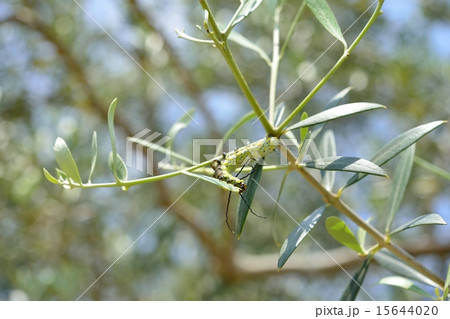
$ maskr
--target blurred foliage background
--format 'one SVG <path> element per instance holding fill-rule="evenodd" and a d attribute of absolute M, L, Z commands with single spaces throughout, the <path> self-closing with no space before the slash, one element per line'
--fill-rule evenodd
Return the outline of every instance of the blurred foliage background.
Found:
<path fill-rule="evenodd" d="M 214 48 L 177 39 L 175 28 L 202 37 L 194 25 L 202 23 L 202 11 L 197 1 L 159 1 L 113 0 L 79 1 L 84 10 L 74 1 L 5 0 L 0 5 L 0 300 L 73 300 L 79 298 L 91 300 L 337 300 L 350 279 L 344 269 L 351 275 L 362 261 L 348 249 L 342 248 L 326 233 L 323 223 L 311 234 L 341 264 L 343 269 L 310 239 L 305 242 L 279 274 L 275 268 L 279 249 L 273 240 L 271 219 L 260 219 L 250 216 L 239 242 L 227 229 L 224 216 L 227 194 L 202 182 L 196 183 L 184 196 L 178 198 L 193 180 L 185 176 L 132 188 L 127 193 L 117 189 L 65 190 L 46 181 L 42 173 L 42 166 L 52 171 L 56 165 L 52 147 L 57 136 L 67 140 L 85 180 L 89 169 L 90 137 L 97 130 L 99 145 L 99 160 L 93 181 L 113 181 L 106 163 L 110 145 L 106 122 L 106 109 L 115 96 L 119 101 L 116 119 L 119 152 L 124 155 L 126 138 L 147 128 L 164 134 L 174 122 L 184 114 L 177 103 L 188 109 L 196 107 L 195 121 L 174 141 L 176 150 L 190 157 L 193 138 L 220 138 L 231 125 L 250 109 L 220 55 Z M 330 125 L 337 138 L 338 154 L 370 158 L 380 146 L 407 129 L 430 121 L 448 119 L 450 112 L 450 3 L 446 0 L 420 1 L 386 0 L 383 14 L 357 48 L 352 56 L 305 109 L 310 114 L 317 113 L 334 94 L 350 85 L 354 88 L 345 102 L 369 101 L 387 105 L 388 109 L 337 121 Z M 334 40 L 306 10 L 280 68 L 278 95 L 290 87 L 281 99 L 293 108 L 329 69 L 342 52 L 338 42 L 322 56 Z M 415 165 L 401 209 L 394 226 L 425 213 L 437 213 L 450 222 L 450 185 L 448 181 Z M 450 237 L 447 225 L 408 230 L 397 241 L 438 274 L 445 276 L 450 254 Z M 392 182 L 371 176 L 344 193 L 345 200 L 365 218 L 373 217 L 373 224 L 381 226 Z M 321 199 L 296 174 L 290 174 L 280 202 L 298 221 L 320 205 Z M 233 45 L 232 49 L 250 85 L 262 105 L 268 102 L 269 69 L 253 52 Z M 343 30 L 347 39 L 353 39 L 369 17 L 370 11 L 358 18 L 373 2 L 364 0 L 329 1 Z M 419 142 L 416 154 L 449 171 L 450 129 L 447 125 Z M 270 52 L 272 24 L 268 8 L 263 5 L 238 26 L 238 31 Z M 374 265 L 370 271 L 364 286 L 376 300 L 414 299 L 419 297 L 375 283 L 389 272 Z M 225 24 L 240 3 L 236 1 L 210 1 L 217 19 Z M 275 197 L 281 181 L 282 172 L 266 172 L 261 181 Z M 273 202 L 259 191 L 252 208 L 260 214 L 270 215 Z M 288 1 L 282 17 L 281 30 L 286 33 L 299 1 Z M 247 125 L 237 137 L 255 140 L 264 136 L 263 127 Z M 286 236 L 295 225 L 288 217 L 279 215 L 280 236 Z M 392 177 L 396 160 L 385 167 Z M 133 177 L 145 176 L 130 167 Z M 361 293 L 358 299 L 371 300 L 371 296 Z M 145 231 L 144 235 L 128 250 L 129 246 Z M 237 202 L 234 197 L 231 215 Z"/>

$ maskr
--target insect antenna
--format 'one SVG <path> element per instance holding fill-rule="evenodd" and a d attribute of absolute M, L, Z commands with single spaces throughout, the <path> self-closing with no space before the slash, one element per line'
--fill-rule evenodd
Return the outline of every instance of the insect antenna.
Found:
<path fill-rule="evenodd" d="M 241 198 L 246 205 L 249 209 L 250 212 L 254 215 L 260 218 L 267 218 L 264 216 L 262 216 L 255 213 L 245 199 L 242 194 L 239 194 Z"/>
<path fill-rule="evenodd" d="M 228 218 L 229 206 L 231 198 L 231 196 L 232 192 L 230 190 L 228 197 L 226 209 L 226 215 L 225 213 L 226 218 L 226 222 L 227 226 L 232 233 L 235 233 L 232 229 L 230 225 L 229 224 Z"/>
<path fill-rule="evenodd" d="M 260 218 L 266 218 L 265 216 L 261 216 L 257 214 L 253 211 L 251 207 L 245 199 L 241 193 L 239 193 L 240 196 L 243 201 L 249 209 L 252 214 Z M 255 167 L 248 164 L 252 169 L 251 169 L 250 173 L 242 177 L 242 179 L 244 179 L 251 175 L 254 171 Z M 241 169 L 236 175 L 236 177 L 240 174 L 245 166 L 244 164 Z"/>

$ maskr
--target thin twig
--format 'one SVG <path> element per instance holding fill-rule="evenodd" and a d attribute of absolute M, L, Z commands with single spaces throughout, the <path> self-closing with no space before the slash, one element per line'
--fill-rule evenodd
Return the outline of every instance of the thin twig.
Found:
<path fill-rule="evenodd" d="M 206 0 L 199 0 L 200 3 L 203 9 L 208 12 L 208 25 L 211 29 L 209 32 L 210 38 L 214 41 L 217 48 L 222 54 L 244 95 L 268 134 L 273 135 L 274 129 L 265 115 L 261 107 L 250 88 L 232 54 L 224 34 L 223 35 L 218 27 L 210 8 Z"/>
<path fill-rule="evenodd" d="M 349 57 L 351 53 L 367 32 L 381 13 L 381 8 L 383 4 L 384 0 L 379 0 L 378 4 L 371 17 L 365 26 L 350 46 L 345 50 L 343 54 L 340 58 L 330 70 L 309 93 L 279 126 L 276 131 L 276 137 L 282 134 L 283 130 L 293 119 L 307 104 L 323 86 Z"/>
<path fill-rule="evenodd" d="M 364 220 L 336 195 L 329 191 L 321 184 L 303 167 L 299 165 L 295 165 L 296 161 L 295 155 L 280 141 L 280 147 L 282 152 L 286 152 L 288 160 L 291 164 L 293 169 L 299 173 L 316 191 L 323 196 L 325 202 L 329 203 L 354 222 L 358 226 L 365 230 L 381 247 L 386 248 L 413 268 L 427 277 L 442 287 L 444 286 L 444 281 L 438 276 L 426 268 L 407 252 L 402 248 L 395 244 L 384 236 L 383 234 Z"/>
<path fill-rule="evenodd" d="M 278 5 L 275 10 L 274 15 L 274 23 L 272 51 L 271 71 L 269 93 L 269 121 L 273 126 L 275 122 L 274 115 L 275 111 L 276 93 L 277 81 L 279 66 L 280 57 L 279 59 L 280 40 L 280 36 L 279 23 L 282 6 Z"/>

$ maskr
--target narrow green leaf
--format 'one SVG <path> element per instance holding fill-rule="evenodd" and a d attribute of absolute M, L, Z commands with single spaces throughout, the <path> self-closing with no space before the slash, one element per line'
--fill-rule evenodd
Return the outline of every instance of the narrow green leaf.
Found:
<path fill-rule="evenodd" d="M 287 131 L 301 127 L 307 127 L 331 121 L 340 118 L 364 112 L 368 111 L 387 107 L 379 104 L 371 103 L 361 102 L 359 103 L 355 103 L 345 104 L 331 108 L 309 117 L 306 119 L 296 123 L 286 129 Z"/>
<path fill-rule="evenodd" d="M 176 29 L 174 30 L 178 37 L 179 38 L 192 42 L 196 43 L 205 44 L 214 44 L 214 41 L 212 40 L 207 40 L 201 39 L 191 36 L 187 34 L 183 31 Z M 203 31 L 201 27 L 197 25 L 195 26 L 201 31 Z"/>
<path fill-rule="evenodd" d="M 300 128 L 300 145 L 299 143 L 297 162 L 301 162 L 302 161 L 312 142 L 311 136 L 311 132 L 308 127 L 302 127 L 304 128 Z M 303 112 L 301 118 L 302 121 L 307 119 L 309 115 L 305 112 Z M 287 131 L 285 132 L 286 136 L 290 135 L 294 136 L 295 141 L 296 140 L 295 136 L 292 131 Z"/>
<path fill-rule="evenodd" d="M 276 106 L 275 110 L 275 114 L 274 119 L 275 117 L 275 125 L 273 126 L 277 127 L 280 123 L 281 124 L 286 106 L 285 102 L 283 101 Z"/>
<path fill-rule="evenodd" d="M 432 287 L 439 287 L 439 284 L 436 283 L 420 273 L 408 265 L 404 262 L 400 260 L 391 253 L 383 249 L 374 255 L 375 260 L 383 267 L 401 276 L 409 278 L 423 283 Z"/>
<path fill-rule="evenodd" d="M 257 115 L 253 112 L 255 111 L 251 111 L 247 113 L 232 126 L 225 134 L 217 147 L 217 151 L 216 156 L 220 155 L 220 152 L 223 151 L 223 145 L 226 140 L 235 132 L 246 123 Z"/>
<path fill-rule="evenodd" d="M 241 0 L 241 4 L 239 8 L 237 10 L 234 16 L 232 21 L 230 21 L 231 28 L 232 28 L 236 25 L 242 21 L 262 3 L 262 0 Z"/>
<path fill-rule="evenodd" d="M 262 175 L 263 168 L 263 164 L 256 163 L 249 177 L 247 184 L 246 190 L 241 194 L 242 196 L 239 204 L 237 217 L 236 222 L 236 233 L 238 237 L 240 237 L 250 208 L 257 188 Z"/>
<path fill-rule="evenodd" d="M 439 300 L 441 299 L 440 294 L 440 290 L 439 288 L 435 288 L 434 291 L 436 298 L 435 300 Z M 445 294 L 445 290 L 444 288 L 444 292 Z M 445 295 L 444 293 L 443 297 Z"/>
<path fill-rule="evenodd" d="M 439 176 L 448 180 L 450 180 L 450 172 L 448 172 L 445 170 L 429 162 L 424 159 L 417 156 L 415 156 L 414 161 L 416 164 Z"/>
<path fill-rule="evenodd" d="M 325 110 L 327 110 L 335 107 L 339 105 L 342 101 L 348 94 L 351 90 L 351 86 L 339 92 L 331 98 L 331 99 L 327 104 L 325 108 Z M 310 138 L 313 140 L 319 135 L 325 126 L 326 126 L 327 122 L 318 125 L 317 124 L 311 134 Z"/>
<path fill-rule="evenodd" d="M 352 278 L 349 284 L 346 289 L 343 293 L 341 297 L 340 301 L 354 301 L 356 298 L 362 285 L 371 262 L 372 258 L 372 256 L 367 256 L 361 266 Z"/>
<path fill-rule="evenodd" d="M 387 175 L 380 167 L 373 163 L 364 159 L 353 157 L 334 156 L 332 157 L 322 158 L 315 160 L 307 161 L 300 164 L 305 166 L 305 167 L 323 170 L 329 170 L 349 172 L 358 172 L 372 175 L 381 176 L 387 177 Z"/>
<path fill-rule="evenodd" d="M 288 140 L 290 146 L 291 145 L 299 147 L 299 144 L 296 137 L 295 136 L 292 131 L 289 131 L 284 133 L 284 137 Z"/>
<path fill-rule="evenodd" d="M 359 227 L 357 231 L 357 238 L 360 245 L 364 252 L 366 253 L 365 244 L 366 239 L 367 235 L 367 233 L 365 229 L 361 227 Z M 369 224 L 372 219 L 372 217 L 371 217 L 365 221 Z"/>
<path fill-rule="evenodd" d="M 326 219 L 325 223 L 328 233 L 339 242 L 344 245 L 352 249 L 360 254 L 364 254 L 364 252 L 360 245 L 356 239 L 353 233 L 348 227 L 343 220 L 335 216 L 331 216 Z"/>
<path fill-rule="evenodd" d="M 180 171 L 180 173 L 181 173 L 188 176 L 200 179 L 213 184 L 222 188 L 228 191 L 236 192 L 237 193 L 239 192 L 239 188 L 236 187 L 228 183 L 224 182 L 212 177 L 204 175 L 194 173 L 184 170 Z"/>
<path fill-rule="evenodd" d="M 339 105 L 342 101 L 348 94 L 352 89 L 352 87 L 347 87 L 339 92 L 330 99 L 325 108 L 325 110 L 328 109 L 330 109 Z"/>
<path fill-rule="evenodd" d="M 116 140 L 114 126 L 114 118 L 115 112 L 117 105 L 117 98 L 115 98 L 111 103 L 108 109 L 107 119 L 108 121 L 108 125 L 111 142 L 112 150 L 115 155 L 116 152 Z"/>
<path fill-rule="evenodd" d="M 318 208 L 301 222 L 288 236 L 284 242 L 280 250 L 280 255 L 278 261 L 278 269 L 281 269 L 294 251 L 312 229 L 314 228 L 321 217 L 326 207 L 325 205 Z"/>
<path fill-rule="evenodd" d="M 98 149 L 97 138 L 96 130 L 95 132 L 94 130 L 92 138 L 91 151 L 91 166 L 89 175 L 88 179 L 88 183 L 91 183 L 91 179 L 96 165 Z"/>
<path fill-rule="evenodd" d="M 66 143 L 62 138 L 58 137 L 55 142 L 54 148 L 55 158 L 58 164 L 62 171 L 64 171 L 66 175 L 76 183 L 82 184 L 81 177 L 78 170 L 77 166 L 69 149 Z"/>
<path fill-rule="evenodd" d="M 272 214 L 272 221 L 273 219 L 272 226 L 272 233 L 275 244 L 277 247 L 281 247 L 281 241 L 279 238 L 277 230 L 277 216 L 278 216 L 277 212 L 282 192 L 284 188 L 287 177 L 291 171 L 290 170 L 286 170 L 282 179 L 280 187 L 277 196 L 276 200 L 273 207 Z"/>
<path fill-rule="evenodd" d="M 310 138 L 313 142 L 316 138 L 321 132 L 326 125 L 328 123 L 324 123 L 315 127 L 315 129 L 311 131 L 309 131 L 308 138 Z"/>
<path fill-rule="evenodd" d="M 301 141 L 302 143 L 305 139 L 308 133 L 308 127 L 303 127 L 301 128 L 300 129 L 300 133 Z M 308 118 L 308 114 L 305 112 L 304 111 L 301 117 L 301 121 L 303 121 L 307 119 Z"/>
<path fill-rule="evenodd" d="M 195 108 L 192 108 L 186 112 L 182 116 L 179 120 L 175 122 L 169 130 L 167 134 L 167 136 L 172 137 L 166 143 L 166 148 L 171 149 L 173 145 L 176 136 L 180 131 L 188 126 L 191 122 L 193 118 L 193 116 L 195 112 Z"/>
<path fill-rule="evenodd" d="M 332 157 L 336 157 L 336 145 L 334 133 L 330 130 L 327 130 L 324 134 L 321 145 L 322 147 L 322 156 L 326 158 Z M 327 190 L 331 191 L 334 185 L 335 177 L 335 170 L 321 170 L 322 184 Z"/>
<path fill-rule="evenodd" d="M 278 6 L 280 1 L 278 0 L 265 0 L 264 2 L 271 13 L 272 15 L 274 14 L 277 7 Z"/>
<path fill-rule="evenodd" d="M 295 16 L 291 20 L 290 26 L 287 32 L 280 50 L 280 55 L 279 53 L 280 58 L 282 58 L 295 32 L 297 26 L 303 13 L 306 6 L 306 2 L 305 1 L 301 1 L 301 2 L 298 6 Z M 283 7 L 284 3 L 288 0 L 284 0 L 279 4 L 280 12 Z M 277 11 L 273 10 L 272 13 L 275 18 L 275 12 Z"/>
<path fill-rule="evenodd" d="M 447 273 L 445 282 L 444 287 L 445 287 L 443 297 L 444 295 L 444 300 L 448 295 L 448 294 L 450 283 L 450 264 L 449 264 Z"/>
<path fill-rule="evenodd" d="M 391 228 L 392 222 L 399 209 L 402 200 L 404 195 L 405 190 L 409 180 L 415 153 L 415 144 L 413 144 L 403 153 L 399 162 L 396 169 L 393 179 L 393 185 L 390 196 L 388 204 L 387 218 L 385 230 L 385 233 L 389 233 Z"/>
<path fill-rule="evenodd" d="M 447 273 L 445 283 L 445 287 L 448 287 L 450 284 L 450 264 L 449 264 Z"/>
<path fill-rule="evenodd" d="M 116 164 L 114 167 L 113 163 L 114 157 L 113 159 L 113 154 L 111 151 L 108 158 L 108 164 L 113 174 L 118 180 L 122 181 L 126 181 L 128 177 L 128 172 L 125 163 L 119 154 L 116 154 Z"/>
<path fill-rule="evenodd" d="M 57 168 L 55 170 L 57 174 L 57 176 L 59 183 L 67 183 L 68 181 L 67 174 L 63 171 Z"/>
<path fill-rule="evenodd" d="M 44 175 L 48 181 L 52 183 L 60 185 L 58 184 L 60 184 L 58 180 L 58 179 L 53 176 L 44 168 L 43 167 L 43 171 Z"/>
<path fill-rule="evenodd" d="M 365 247 L 365 243 L 367 235 L 367 233 L 363 228 L 359 227 L 357 231 L 357 238 L 360 245 L 363 251 L 366 252 Z"/>
<path fill-rule="evenodd" d="M 431 299 L 434 299 L 433 295 L 431 295 L 418 286 L 414 284 L 414 282 L 404 277 L 398 276 L 390 276 L 388 277 L 382 278 L 379 282 L 379 284 L 394 286 L 410 291 Z"/>
<path fill-rule="evenodd" d="M 446 122 L 447 121 L 436 121 L 426 124 L 422 125 L 409 130 L 401 134 L 392 140 L 378 151 L 374 156 L 371 161 L 377 165 L 381 166 L 397 155 L 410 146 L 416 142 L 421 138 Z M 355 183 L 367 175 L 361 173 L 355 175 L 349 179 L 344 187 L 345 188 Z"/>
<path fill-rule="evenodd" d="M 388 234 L 391 236 L 395 234 L 399 233 L 407 229 L 413 228 L 418 226 L 427 225 L 446 225 L 446 223 L 440 215 L 436 214 L 427 214 L 418 217 L 407 223 L 399 227 L 390 233 Z"/>
<path fill-rule="evenodd" d="M 298 163 L 301 163 L 307 151 L 310 150 L 310 147 L 314 147 L 313 140 L 311 137 L 311 131 L 308 131 L 307 135 L 306 135 L 304 140 L 300 143 L 299 148 L 299 150 L 297 160 Z M 292 135 L 292 131 L 289 131 L 285 134 L 291 133 Z"/>
<path fill-rule="evenodd" d="M 111 170 L 113 173 L 116 180 L 119 180 L 119 178 L 116 174 L 117 170 L 117 159 L 116 140 L 114 124 L 114 118 L 115 112 L 117 105 L 117 98 L 115 98 L 111 103 L 109 107 L 107 116 L 108 122 L 108 126 L 111 143 L 112 151 L 112 157 Z"/>
<path fill-rule="evenodd" d="M 271 60 L 265 51 L 260 47 L 253 42 L 251 41 L 241 34 L 235 31 L 229 35 L 228 39 L 240 45 L 241 46 L 251 50 L 258 54 L 267 64 L 269 67 L 271 64 Z"/>
<path fill-rule="evenodd" d="M 190 165 L 194 165 L 195 164 L 191 158 L 186 157 L 163 146 L 157 143 L 155 143 L 148 141 L 147 140 L 133 137 L 128 137 L 127 140 L 132 143 L 138 144 L 164 154 L 172 158 L 180 159 Z"/>
<path fill-rule="evenodd" d="M 306 0 L 306 3 L 317 19 L 327 31 L 341 42 L 346 49 L 347 45 L 343 36 L 342 32 L 336 19 L 332 11 L 325 0 Z"/>

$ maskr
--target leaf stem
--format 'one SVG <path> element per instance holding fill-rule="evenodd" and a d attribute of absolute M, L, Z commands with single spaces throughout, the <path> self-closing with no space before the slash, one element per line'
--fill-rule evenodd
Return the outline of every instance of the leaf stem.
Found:
<path fill-rule="evenodd" d="M 307 1 L 303 0 L 291 24 L 287 34 L 286 38 L 283 43 L 282 47 L 280 51 L 280 60 L 284 55 L 284 53 L 294 33 L 296 25 L 297 25 L 303 12 L 306 5 L 306 2 Z"/>
<path fill-rule="evenodd" d="M 190 172 L 208 165 L 216 158 L 212 159 L 204 162 L 197 165 L 182 169 L 182 170 L 160 175 L 147 177 L 145 178 L 132 180 L 124 181 L 119 180 L 115 182 L 107 183 L 99 183 L 93 184 L 89 183 L 85 184 L 73 183 L 61 183 L 60 186 L 66 186 L 84 188 L 91 188 L 114 187 L 126 187 L 126 188 L 137 185 L 158 181 L 177 176 L 182 174 L 186 171 Z"/>
<path fill-rule="evenodd" d="M 287 154 L 287 158 L 293 169 L 297 171 L 316 191 L 322 195 L 325 201 L 333 206 L 350 219 L 358 226 L 365 230 L 381 247 L 386 248 L 410 266 L 430 279 L 440 286 L 442 288 L 444 285 L 444 281 L 438 276 L 426 268 L 418 262 L 407 252 L 402 248 L 392 243 L 390 239 L 385 236 L 375 228 L 365 221 L 335 194 L 328 190 L 321 184 L 303 167 L 299 165 L 295 165 L 296 161 L 296 156 L 280 141 L 280 149 L 283 154 Z"/>
<path fill-rule="evenodd" d="M 241 9 L 245 3 L 244 1 L 241 1 L 241 3 L 239 7 L 235 12 L 233 16 L 230 20 L 228 25 L 226 27 L 223 33 L 225 37 L 225 38 L 229 38 L 228 37 L 231 32 L 233 28 L 233 23 L 237 17 Z"/>
<path fill-rule="evenodd" d="M 415 155 L 414 159 L 414 163 L 432 172 L 445 179 L 450 180 L 450 173 L 443 169 L 420 157 Z"/>
<path fill-rule="evenodd" d="M 270 135 L 274 135 L 274 128 L 265 115 L 263 110 L 256 99 L 246 81 L 231 52 L 224 34 L 219 29 L 212 13 L 206 0 L 199 0 L 202 8 L 208 12 L 208 26 L 212 28 L 213 33 L 209 33 L 210 38 L 214 41 L 216 47 L 222 54 L 244 95 L 266 131 Z"/>
<path fill-rule="evenodd" d="M 263 171 L 269 171 L 286 170 L 290 168 L 286 165 L 265 165 L 262 167 Z M 195 169 L 195 173 L 200 173 L 206 175 L 208 174 L 211 175 L 211 171 L 209 168 L 203 167 L 204 168 L 199 168 Z M 174 170 L 185 170 L 185 167 L 180 167 L 172 165 L 165 165 L 163 169 L 167 169 Z M 252 172 L 253 168 L 250 166 L 246 166 L 241 169 L 240 170 L 241 173 L 248 173 Z"/>
<path fill-rule="evenodd" d="M 84 184 L 75 183 L 69 180 L 67 183 L 59 183 L 59 185 L 64 186 L 68 186 L 71 188 L 86 188 L 121 187 L 129 187 L 148 183 L 162 180 L 178 176 L 183 174 L 183 172 L 188 172 L 195 171 L 198 173 L 208 174 L 210 170 L 203 167 L 210 165 L 213 160 L 218 158 L 215 158 L 210 160 L 188 168 L 171 165 L 165 165 L 171 169 L 180 169 L 170 173 L 139 179 L 124 181 L 113 182 L 107 183 L 96 183 L 94 184 L 89 182 Z M 264 171 L 284 170 L 288 168 L 286 165 L 266 165 L 262 167 Z M 251 172 L 253 168 L 249 167 L 244 167 L 241 172 Z"/>
<path fill-rule="evenodd" d="M 216 22 L 213 14 L 211 10 L 207 1 L 205 0 L 199 0 L 200 3 L 203 9 L 208 12 L 208 21 L 206 21 L 213 32 L 213 34 L 212 35 L 208 29 L 209 36 L 210 36 L 214 42 L 221 42 L 223 43 L 225 38 L 223 34 L 220 30 Z"/>
<path fill-rule="evenodd" d="M 380 14 L 382 13 L 381 8 L 384 0 L 379 0 L 378 4 L 371 17 L 365 26 L 350 46 L 346 49 L 341 57 L 325 76 L 319 82 L 313 89 L 295 109 L 291 113 L 281 124 L 276 130 L 276 137 L 282 134 L 283 130 L 289 123 L 306 105 L 332 76 L 346 60 L 354 49 L 364 36 Z"/>
<path fill-rule="evenodd" d="M 221 51 L 237 82 L 248 101 L 264 128 L 268 134 L 273 135 L 274 129 L 265 115 L 263 110 L 254 96 L 238 66 L 231 52 L 227 43 L 225 43 Z"/>
<path fill-rule="evenodd" d="M 269 122 L 273 124 L 275 120 L 274 118 L 276 97 L 276 93 L 277 81 L 279 66 L 280 56 L 279 58 L 280 42 L 280 36 L 279 23 L 282 6 L 278 5 L 275 10 L 274 15 L 273 43 L 272 48 L 272 53 L 271 72 L 269 94 Z"/>
<path fill-rule="evenodd" d="M 175 31 L 178 37 L 192 42 L 203 44 L 213 44 L 215 43 L 211 40 L 205 40 L 196 38 L 189 35 L 184 32 L 177 29 L 175 29 Z"/>

